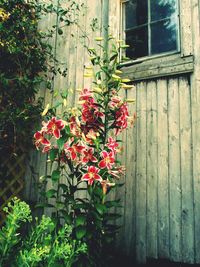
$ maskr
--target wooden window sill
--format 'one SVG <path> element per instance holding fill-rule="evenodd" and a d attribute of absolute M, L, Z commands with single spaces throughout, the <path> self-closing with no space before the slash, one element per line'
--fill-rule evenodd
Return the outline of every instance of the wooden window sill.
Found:
<path fill-rule="evenodd" d="M 122 66 L 121 70 L 122 70 L 124 74 L 123 76 L 129 78 L 130 80 L 135 81 L 155 78 L 176 75 L 185 73 L 189 73 L 193 72 L 194 66 L 194 59 L 192 55 L 180 57 L 182 56 L 179 54 L 172 54 L 174 55 L 169 55 L 161 56 L 156 58 L 152 58 L 142 61 L 143 60 L 139 61 L 128 63 L 132 65 L 126 66 Z"/>

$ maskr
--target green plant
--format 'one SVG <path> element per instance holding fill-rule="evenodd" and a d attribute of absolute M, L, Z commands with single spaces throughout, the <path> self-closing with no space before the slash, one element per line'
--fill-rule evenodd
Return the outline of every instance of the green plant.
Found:
<path fill-rule="evenodd" d="M 55 75 L 61 75 L 66 76 L 66 70 L 56 58 L 54 47 L 54 42 L 51 46 L 50 41 L 57 35 L 63 35 L 63 28 L 77 22 L 78 15 L 81 8 L 75 1 L 69 0 L 67 7 L 63 8 L 58 0 L 58 5 L 46 2 L 34 0 L 1 0 L 0 3 L 0 92 L 0 149 L 7 148 L 3 151 L 9 153 L 14 151 L 20 140 L 23 140 L 23 146 L 31 145 L 31 141 L 32 131 L 35 125 L 40 119 L 40 114 L 42 110 L 42 98 L 36 99 L 36 95 L 40 87 L 48 88 L 52 90 Z M 38 25 L 46 15 L 51 15 L 57 18 L 56 23 L 45 31 L 40 31 Z"/>
<path fill-rule="evenodd" d="M 14 198 L 12 203 L 11 201 L 6 208 L 4 208 L 5 213 L 7 213 L 7 218 L 5 224 L 1 230 L 0 233 L 0 266 L 5 266 L 5 264 L 9 259 L 9 255 L 13 255 L 14 249 L 18 246 L 20 242 L 19 231 L 21 224 L 25 222 L 31 222 L 32 218 L 31 215 L 31 211 L 28 205 L 24 202 L 16 198 Z"/>
<path fill-rule="evenodd" d="M 107 195 L 115 188 L 120 185 L 119 179 L 124 174 L 125 168 L 121 164 L 118 158 L 120 151 L 120 139 L 119 134 L 128 127 L 128 119 L 132 123 L 134 119 L 134 114 L 130 118 L 129 114 L 127 102 L 134 102 L 134 99 L 128 99 L 120 96 L 120 91 L 134 87 L 128 84 L 129 80 L 120 77 L 121 72 L 119 69 L 119 54 L 121 50 L 127 46 L 120 42 L 116 43 L 111 36 L 108 41 L 108 48 L 101 44 L 103 38 L 97 36 L 96 40 L 100 49 L 87 48 L 91 59 L 91 65 L 86 67 L 85 77 L 93 77 L 94 81 L 91 89 L 85 88 L 80 92 L 78 106 L 71 109 L 65 109 L 60 119 L 56 117 L 58 105 L 45 110 L 46 117 L 46 121 L 42 123 L 43 127 L 38 131 L 34 135 L 36 147 L 49 155 L 49 162 L 55 168 L 51 168 L 51 174 L 41 178 L 45 184 L 49 178 L 52 182 L 54 187 L 43 193 L 47 200 L 45 204 L 39 206 L 52 208 L 54 218 L 59 222 L 63 219 L 74 226 L 74 233 L 79 240 L 83 240 L 87 243 L 92 266 L 102 266 L 106 261 L 116 233 L 118 229 L 114 221 L 121 216 L 116 212 L 110 211 L 120 207 L 120 200 L 108 200 Z M 67 95 L 62 93 L 63 100 L 58 104 L 64 106 L 64 101 L 66 101 Z M 85 191 L 84 197 L 79 197 L 77 193 Z"/>
<path fill-rule="evenodd" d="M 49 267 L 58 266 L 62 266 L 71 267 L 77 260 L 80 255 L 88 253 L 86 244 L 78 240 L 72 238 L 72 227 L 66 224 L 63 226 L 58 228 L 52 219 L 43 215 L 41 220 L 35 219 L 36 220 L 31 229 L 26 233 L 22 234 L 21 229 L 22 225 L 24 228 L 24 223 L 31 222 L 32 218 L 30 208 L 26 203 L 16 198 L 4 209 L 7 214 L 6 224 L 0 232 L 0 267 L 8 266 L 12 266 L 27 267 L 25 266 L 34 267 L 45 266 Z"/>

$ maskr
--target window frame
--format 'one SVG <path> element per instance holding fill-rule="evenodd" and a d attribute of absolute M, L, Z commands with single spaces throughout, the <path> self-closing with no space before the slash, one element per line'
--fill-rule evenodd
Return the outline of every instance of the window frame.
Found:
<path fill-rule="evenodd" d="M 152 30 L 152 28 L 150 27 L 159 22 L 161 22 L 171 18 L 172 17 L 161 18 L 163 19 L 158 19 L 154 21 L 151 21 L 151 7 L 150 9 L 151 4 L 150 1 L 152 0 L 147 0 L 148 6 L 148 12 L 147 10 L 148 17 L 147 22 L 141 25 L 136 26 L 134 27 L 126 28 L 124 18 L 123 21 L 123 28 L 124 36 L 125 38 L 125 33 L 132 30 L 142 28 L 145 26 L 147 27 L 148 37 L 148 55 L 139 58 L 150 57 L 155 56 L 161 54 L 167 54 L 176 53 L 180 52 L 180 21 L 179 23 L 180 18 L 179 13 L 180 13 L 179 0 L 175 0 L 177 1 L 177 7 L 176 16 L 177 22 L 176 37 L 176 41 L 177 49 L 166 52 L 156 53 L 157 54 L 152 54 L 152 42 L 151 38 Z M 131 0 L 125 0 L 127 1 L 122 1 L 122 7 L 121 5 L 123 15 L 125 18 L 125 3 L 127 3 Z M 124 8 L 123 6 L 124 4 Z"/>
<path fill-rule="evenodd" d="M 178 0 L 178 13 L 179 19 L 178 25 L 179 29 L 178 32 L 179 34 L 177 35 L 179 39 L 177 40 L 179 45 L 177 51 L 171 51 L 142 57 L 122 63 L 121 62 L 121 66 L 124 72 L 126 77 L 128 76 L 131 80 L 140 80 L 180 74 L 193 72 L 194 66 L 193 50 L 192 43 L 193 45 L 192 36 L 192 22 L 191 13 L 192 5 L 190 0 Z M 124 14 L 125 10 L 122 5 L 130 0 L 120 0 L 120 37 L 125 40 L 125 25 Z"/>

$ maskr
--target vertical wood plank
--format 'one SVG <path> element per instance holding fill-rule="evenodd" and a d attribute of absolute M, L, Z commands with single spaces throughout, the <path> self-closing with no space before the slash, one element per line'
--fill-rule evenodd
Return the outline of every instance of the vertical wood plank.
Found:
<path fill-rule="evenodd" d="M 194 62 L 195 66 L 194 71 L 191 78 L 191 92 L 192 114 L 192 129 L 193 151 L 193 176 L 194 198 L 194 208 L 195 230 L 194 236 L 195 238 L 195 262 L 200 264 L 200 226 L 199 228 L 200 217 L 200 162 L 199 158 L 200 152 L 200 114 L 199 110 L 200 104 L 200 81 L 199 77 L 200 69 L 200 45 L 199 47 L 200 39 L 200 4 L 199 0 L 192 0 L 192 19 L 194 47 Z"/>
<path fill-rule="evenodd" d="M 181 259 L 181 199 L 181 191 L 180 168 L 180 143 L 179 120 L 179 105 L 178 84 L 178 80 L 175 78 L 169 79 L 168 88 L 168 105 L 169 111 L 168 124 L 169 130 L 168 128 L 169 134 L 169 173 L 170 207 L 170 256 L 171 260 L 176 261 L 180 261 Z"/>
<path fill-rule="evenodd" d="M 168 169 L 168 116 L 167 93 L 167 79 L 157 80 L 157 100 L 158 122 L 158 131 L 157 129 L 158 136 L 158 159 L 157 163 L 158 169 L 158 189 L 157 187 L 158 193 L 158 256 L 161 258 L 169 258 L 169 192 Z"/>
<path fill-rule="evenodd" d="M 134 254 L 135 246 L 135 237 L 136 231 L 135 227 L 136 197 L 136 124 L 132 125 L 134 126 L 130 126 L 127 130 L 126 153 L 127 157 L 126 162 L 126 179 L 125 188 L 126 192 L 125 213 L 124 215 L 125 219 L 125 229 L 124 233 L 126 254 L 132 262 L 135 257 L 135 252 Z M 127 99 L 136 99 L 136 88 L 127 91 Z M 129 112 L 130 116 L 134 116 L 136 109 L 136 104 L 129 104 Z"/>
<path fill-rule="evenodd" d="M 121 18 L 120 9 L 120 0 L 118 0 L 114 1 L 110 0 L 109 11 L 109 26 L 110 34 L 115 38 L 119 39 L 120 29 L 120 22 Z"/>
<path fill-rule="evenodd" d="M 182 76 L 179 80 L 179 90 L 180 112 L 180 130 L 181 152 L 181 173 L 182 195 L 182 211 L 181 209 L 182 215 L 182 262 L 193 263 L 194 261 L 194 220 L 193 197 L 193 188 L 192 165 L 192 152 L 191 147 L 192 143 L 191 134 L 191 119 L 190 96 L 190 86 L 187 77 L 182 79 Z"/>
<path fill-rule="evenodd" d="M 147 142 L 147 200 L 147 257 L 152 258 L 157 258 L 157 90 L 155 81 L 149 81 L 147 84 Z"/>
<path fill-rule="evenodd" d="M 192 21 L 191 4 L 192 6 L 191 0 L 181 0 L 180 2 L 179 0 L 180 8 L 180 28 L 181 46 L 181 52 L 182 56 L 184 56 L 191 55 L 193 52 L 193 45 L 192 26 Z M 186 18 L 188 19 L 185 19 Z"/>
<path fill-rule="evenodd" d="M 146 83 L 140 82 L 137 86 L 137 103 L 136 101 L 138 118 L 136 123 L 137 127 L 137 146 L 136 151 L 137 151 L 136 174 L 136 260 L 141 263 L 146 263 L 146 99 Z"/>

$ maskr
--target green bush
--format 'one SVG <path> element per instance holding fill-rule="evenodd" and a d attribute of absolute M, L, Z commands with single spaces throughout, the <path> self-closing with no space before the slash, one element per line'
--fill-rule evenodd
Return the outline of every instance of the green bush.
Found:
<path fill-rule="evenodd" d="M 43 215 L 41 221 L 36 218 L 30 230 L 23 233 L 24 226 L 32 221 L 31 211 L 29 206 L 24 202 L 16 198 L 14 198 L 4 210 L 7 214 L 7 218 L 5 223 L 0 232 L 0 267 L 11 266 L 18 266 L 22 267 L 29 266 L 33 267 L 42 266 L 54 267 L 57 266 L 64 266 L 69 267 L 73 265 L 81 254 L 87 254 L 87 248 L 86 244 L 78 240 L 72 238 L 72 227 L 66 224 L 59 228 L 52 220 L 52 219 Z"/>

